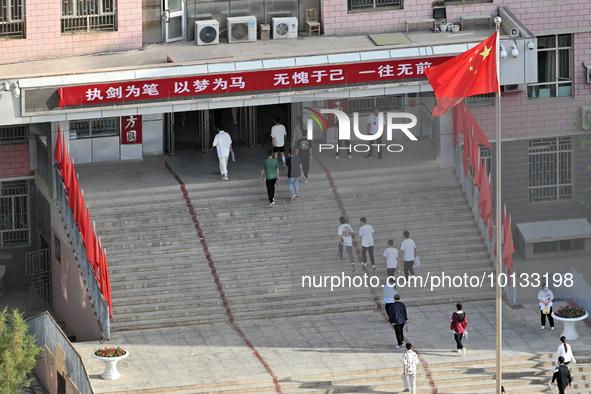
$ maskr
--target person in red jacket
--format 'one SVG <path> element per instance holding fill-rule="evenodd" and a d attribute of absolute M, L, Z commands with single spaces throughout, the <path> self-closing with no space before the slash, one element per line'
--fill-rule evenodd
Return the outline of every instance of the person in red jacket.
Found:
<path fill-rule="evenodd" d="M 466 348 L 462 344 L 462 338 L 466 329 L 468 321 L 466 314 L 462 309 L 462 304 L 458 303 L 456 306 L 456 312 L 453 313 L 452 316 L 450 327 L 454 334 L 454 338 L 456 342 L 457 346 L 457 352 L 466 355 Z"/>

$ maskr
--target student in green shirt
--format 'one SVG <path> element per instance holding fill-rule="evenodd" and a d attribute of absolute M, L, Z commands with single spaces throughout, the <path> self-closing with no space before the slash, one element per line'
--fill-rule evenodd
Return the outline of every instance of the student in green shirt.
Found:
<path fill-rule="evenodd" d="M 273 151 L 268 149 L 267 153 L 268 157 L 264 160 L 262 164 L 261 177 L 261 182 L 265 176 L 266 182 L 266 186 L 269 200 L 271 208 L 274 204 L 275 185 L 279 180 L 279 166 L 277 160 L 273 158 Z"/>

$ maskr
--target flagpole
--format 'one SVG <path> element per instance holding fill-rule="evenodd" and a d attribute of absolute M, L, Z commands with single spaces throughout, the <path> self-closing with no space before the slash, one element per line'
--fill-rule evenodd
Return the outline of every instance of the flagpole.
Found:
<path fill-rule="evenodd" d="M 497 16 L 494 19 L 496 26 L 496 32 L 497 36 L 496 47 L 497 76 L 499 83 L 496 102 L 496 175 L 495 179 L 496 187 L 496 255 L 497 253 L 496 267 L 496 319 L 496 393 L 501 394 L 502 380 L 502 290 L 499 284 L 499 277 L 502 272 L 501 232 L 501 141 L 501 128 L 500 130 L 501 118 L 500 101 L 501 97 L 500 84 L 500 58 L 499 54 L 500 42 L 500 32 L 501 18 Z"/>

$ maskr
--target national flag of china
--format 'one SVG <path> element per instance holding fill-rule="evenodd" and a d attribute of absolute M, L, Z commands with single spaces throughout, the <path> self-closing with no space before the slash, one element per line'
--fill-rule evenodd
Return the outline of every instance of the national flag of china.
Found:
<path fill-rule="evenodd" d="M 502 259 L 506 266 L 508 272 L 513 266 L 513 261 L 514 245 L 513 241 L 511 225 L 511 221 L 508 215 L 505 206 L 504 213 L 504 217 L 503 221 L 504 231 L 503 238 L 504 236 L 503 245 L 503 257 Z"/>
<path fill-rule="evenodd" d="M 440 65 L 431 67 L 424 71 L 434 91 L 438 102 L 433 112 L 433 116 L 440 116 L 452 108 L 466 97 L 499 91 L 499 83 L 497 75 L 497 32 L 475 47 L 455 57 Z"/>

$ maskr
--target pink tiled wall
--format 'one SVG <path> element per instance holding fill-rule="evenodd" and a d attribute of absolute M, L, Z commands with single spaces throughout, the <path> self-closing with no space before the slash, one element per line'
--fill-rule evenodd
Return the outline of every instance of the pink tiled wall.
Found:
<path fill-rule="evenodd" d="M 571 28 L 581 27 L 588 28 L 591 17 L 591 2 L 576 0 L 562 0 L 559 4 L 554 1 L 546 0 L 538 0 L 533 6 L 531 1 L 521 0 L 497 0 L 493 3 L 462 5 L 447 5 L 446 10 L 448 22 L 459 22 L 461 15 L 471 15 L 488 14 L 496 16 L 498 6 L 506 5 L 533 33 L 558 29 L 566 27 Z M 404 10 L 375 10 L 348 12 L 346 0 L 320 0 L 323 28 L 325 35 L 332 35 L 402 31 L 405 29 L 405 19 L 415 19 L 432 18 L 433 12 L 431 1 L 417 0 L 404 0 Z M 535 6 L 535 13 L 531 8 Z"/>
<path fill-rule="evenodd" d="M 30 175 L 29 150 L 29 144 L 21 144 L 19 145 L 0 145 L 0 178 L 16 177 L 21 176 L 26 176 Z"/>
<path fill-rule="evenodd" d="M 73 34 L 61 34 L 61 14 L 60 1 L 34 0 L 26 0 L 26 39 L 0 40 L 0 52 L 5 53 L 0 58 L 0 64 L 21 62 L 21 61 L 72 56 L 111 51 L 118 51 L 137 48 L 142 46 L 142 27 L 141 12 L 142 0 L 118 0 L 118 31 L 112 32 Z"/>

